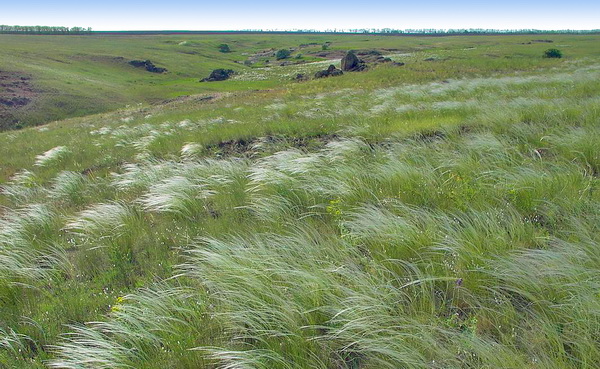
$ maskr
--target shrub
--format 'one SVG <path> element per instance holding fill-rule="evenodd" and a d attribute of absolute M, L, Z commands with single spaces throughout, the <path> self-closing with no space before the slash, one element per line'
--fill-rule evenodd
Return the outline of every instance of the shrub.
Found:
<path fill-rule="evenodd" d="M 559 50 L 555 48 L 553 48 L 546 50 L 544 53 L 544 57 L 549 58 L 562 58 L 562 52 Z"/>
<path fill-rule="evenodd" d="M 281 49 L 276 52 L 276 59 L 279 60 L 288 58 L 291 55 L 291 51 L 287 49 Z"/>
<path fill-rule="evenodd" d="M 231 51 L 229 46 L 226 44 L 220 44 L 219 47 L 219 51 L 223 53 L 229 53 Z"/>

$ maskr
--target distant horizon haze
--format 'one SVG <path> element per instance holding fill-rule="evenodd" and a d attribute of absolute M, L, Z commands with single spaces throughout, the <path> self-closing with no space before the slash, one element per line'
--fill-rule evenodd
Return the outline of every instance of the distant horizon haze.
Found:
<path fill-rule="evenodd" d="M 600 28 L 600 2 L 576 0 L 569 2 L 532 0 L 526 3 L 509 0 L 503 2 L 485 3 L 468 0 L 455 2 L 429 1 L 420 3 L 391 1 L 387 0 L 367 4 L 355 0 L 322 2 L 314 0 L 285 3 L 272 1 L 248 2 L 237 0 L 218 2 L 201 2 L 185 0 L 176 0 L 167 2 L 154 0 L 125 2 L 112 0 L 100 2 L 83 2 L 71 0 L 58 0 L 53 2 L 41 1 L 23 1 L 3 4 L 0 19 L 0 24 L 29 26 L 40 25 L 48 26 L 89 27 L 96 31 L 139 31 L 184 30 L 189 31 L 294 30 L 375 29 L 460 29 L 477 28 L 490 29 L 587 30 Z"/>

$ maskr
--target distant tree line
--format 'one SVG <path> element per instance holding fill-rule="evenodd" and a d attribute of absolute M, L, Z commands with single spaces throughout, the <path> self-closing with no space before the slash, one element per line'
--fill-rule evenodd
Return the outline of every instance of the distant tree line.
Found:
<path fill-rule="evenodd" d="M 93 31 L 90 27 L 86 28 L 80 27 L 73 27 L 43 26 L 20 26 L 16 25 L 12 26 L 6 25 L 0 25 L 0 34 L 36 34 L 43 35 L 41 34 L 62 35 L 76 35 L 89 34 Z"/>
<path fill-rule="evenodd" d="M 402 30 L 398 29 L 384 28 L 379 29 L 375 28 L 362 28 L 360 29 L 334 29 L 320 30 L 310 29 L 288 30 L 271 30 L 255 29 L 243 30 L 246 32 L 263 32 L 267 33 L 271 32 L 308 33 L 342 33 L 365 34 L 397 34 L 420 35 L 453 35 L 476 34 L 585 34 L 600 33 L 600 29 L 586 30 L 549 30 L 527 29 L 485 29 L 481 28 L 461 29 L 435 29 L 431 28 L 419 29 L 406 29 Z"/>

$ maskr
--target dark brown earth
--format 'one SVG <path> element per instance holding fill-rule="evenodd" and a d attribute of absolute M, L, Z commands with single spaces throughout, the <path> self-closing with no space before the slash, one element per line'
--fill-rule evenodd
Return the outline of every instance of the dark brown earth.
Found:
<path fill-rule="evenodd" d="M 10 129 L 19 128 L 18 112 L 37 99 L 41 91 L 35 89 L 32 85 L 30 76 L 8 71 L 0 71 L 0 131 Z"/>
<path fill-rule="evenodd" d="M 279 149 L 270 150 L 274 152 L 278 151 L 286 147 L 292 147 L 302 149 L 309 149 L 322 148 L 328 143 L 338 138 L 337 134 L 318 134 L 310 136 L 302 137 L 269 136 L 258 138 L 239 139 L 220 142 L 216 144 L 206 146 L 206 150 L 218 157 L 225 156 L 240 156 L 251 157 L 256 155 L 256 145 L 260 144 L 264 148 L 266 146 Z"/>

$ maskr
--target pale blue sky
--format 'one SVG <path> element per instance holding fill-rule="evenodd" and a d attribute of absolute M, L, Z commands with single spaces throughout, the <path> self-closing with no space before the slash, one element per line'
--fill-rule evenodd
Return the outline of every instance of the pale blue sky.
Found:
<path fill-rule="evenodd" d="M 600 29 L 600 1 L 543 1 L 537 0 L 525 2 L 512 0 L 487 3 L 479 1 L 425 1 L 421 2 L 348 0 L 264 1 L 238 0 L 206 1 L 174 0 L 123 0 L 119 1 L 111 0 L 90 2 L 69 0 L 43 1 L 16 1 L 0 0 L 0 24 L 17 25 L 88 26 L 96 30 L 228 30 L 251 29 L 306 29 L 393 28 L 397 29 L 418 28 L 484 28 L 507 29 L 533 28 L 538 29 Z"/>

